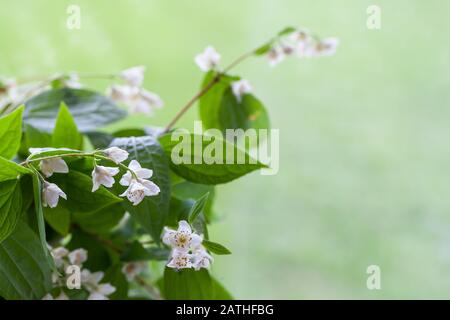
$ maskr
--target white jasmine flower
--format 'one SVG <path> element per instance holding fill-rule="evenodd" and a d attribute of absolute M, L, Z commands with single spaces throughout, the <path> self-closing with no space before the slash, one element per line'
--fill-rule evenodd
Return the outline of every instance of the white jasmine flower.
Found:
<path fill-rule="evenodd" d="M 110 147 L 110 148 L 103 150 L 104 154 L 114 162 L 117 164 L 122 162 L 127 159 L 129 154 L 128 152 L 117 147 Z"/>
<path fill-rule="evenodd" d="M 209 268 L 209 267 L 213 261 L 213 257 L 210 255 L 208 253 L 204 247 L 200 245 L 201 246 L 199 246 L 193 250 L 192 256 L 192 260 L 193 260 L 192 264 L 195 270 L 199 270 L 202 268 Z"/>
<path fill-rule="evenodd" d="M 173 230 L 165 227 L 164 232 L 162 239 L 165 244 L 170 246 L 179 252 L 188 252 L 192 247 L 196 247 L 200 245 L 203 240 L 202 236 L 192 232 L 191 228 L 187 221 L 181 220 L 179 223 L 177 230 Z"/>
<path fill-rule="evenodd" d="M 73 265 L 81 266 L 87 259 L 87 252 L 85 249 L 79 248 L 69 253 L 68 256 L 70 263 Z"/>
<path fill-rule="evenodd" d="M 56 267 L 59 268 L 64 265 L 64 259 L 69 253 L 69 252 L 66 248 L 62 247 L 59 247 L 52 249 L 50 252 L 54 260 L 55 264 Z"/>
<path fill-rule="evenodd" d="M 120 77 L 131 86 L 140 86 L 142 83 L 144 79 L 145 66 L 135 66 L 122 71 L 120 74 Z"/>
<path fill-rule="evenodd" d="M 55 208 L 57 205 L 60 197 L 67 200 L 67 196 L 66 195 L 56 184 L 47 182 L 45 180 L 44 185 L 44 187 L 42 193 L 43 206 L 45 207 L 49 206 L 51 208 Z"/>
<path fill-rule="evenodd" d="M 98 285 L 99 281 L 100 282 L 104 275 L 104 273 L 100 271 L 92 273 L 87 269 L 83 269 L 81 272 L 81 282 L 88 287 L 91 286 L 93 287 Z"/>
<path fill-rule="evenodd" d="M 136 276 L 146 269 L 147 264 L 144 262 L 130 262 L 125 264 L 122 268 L 122 271 L 125 275 L 128 281 L 133 281 Z"/>
<path fill-rule="evenodd" d="M 240 103 L 243 95 L 252 91 L 252 87 L 249 82 L 248 80 L 242 79 L 243 80 L 236 81 L 231 83 L 232 91 L 238 102 Z"/>
<path fill-rule="evenodd" d="M 195 61 L 196 63 L 202 71 L 206 72 L 214 68 L 219 62 L 221 58 L 221 55 L 211 46 L 209 46 L 205 48 L 203 52 L 199 54 L 195 57 Z"/>
<path fill-rule="evenodd" d="M 43 174 L 47 177 L 48 177 L 52 176 L 54 172 L 59 173 L 68 173 L 69 171 L 68 167 L 64 160 L 62 158 L 58 157 L 56 158 L 51 158 L 43 160 L 40 163 L 40 169 Z"/>
<path fill-rule="evenodd" d="M 163 106 L 163 102 L 161 98 L 156 94 L 146 90 L 138 87 L 114 85 L 110 87 L 108 94 L 112 99 L 125 104 L 130 107 L 130 113 L 135 114 L 144 114 L 151 115 L 154 108 L 160 108 Z"/>
<path fill-rule="evenodd" d="M 325 38 L 327 39 L 323 39 L 315 45 L 313 51 L 313 55 L 318 57 L 325 56 L 331 56 L 335 54 L 338 46 L 339 44 L 339 39 L 337 38 Z"/>
<path fill-rule="evenodd" d="M 179 269 L 188 268 L 192 268 L 192 256 L 189 254 L 183 251 L 174 250 L 172 253 L 171 259 L 167 265 L 167 267 L 172 268 Z"/>
<path fill-rule="evenodd" d="M 275 66 L 279 63 L 284 60 L 285 56 L 285 55 L 282 49 L 274 47 L 267 53 L 267 57 L 269 61 L 269 65 L 273 67 L 274 66 Z"/>
<path fill-rule="evenodd" d="M 93 185 L 92 192 L 95 192 L 101 186 L 99 185 L 103 185 L 108 188 L 111 188 L 115 182 L 114 178 L 112 177 L 119 173 L 119 169 L 114 167 L 97 166 L 97 164 L 92 171 L 92 175 Z"/>

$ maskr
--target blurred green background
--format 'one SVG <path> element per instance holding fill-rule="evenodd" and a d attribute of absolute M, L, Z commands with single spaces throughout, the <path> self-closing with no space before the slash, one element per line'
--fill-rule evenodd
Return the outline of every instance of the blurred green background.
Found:
<path fill-rule="evenodd" d="M 217 257 L 213 272 L 237 298 L 448 298 L 450 293 L 450 227 L 449 164 L 450 46 L 448 42 L 450 1 L 398 0 L 394 1 L 328 0 L 303 1 L 297 0 L 243 0 L 211 1 L 149 0 L 109 1 L 0 0 L 0 74 L 23 77 L 71 70 L 106 73 L 141 64 L 148 66 L 145 87 L 160 94 L 167 105 L 152 118 L 135 117 L 120 125 L 163 125 L 198 89 L 202 74 L 193 62 L 193 57 L 211 43 L 222 55 L 224 64 L 261 43 L 286 25 L 305 26 L 324 36 L 338 36 L 342 41 L 336 57 L 310 60 L 290 59 L 271 69 L 264 59 L 252 59 L 235 70 L 252 82 L 256 94 L 264 101 L 271 115 L 273 128 L 280 128 L 280 172 L 274 176 L 264 176 L 254 173 L 236 182 L 220 186 L 216 209 L 224 219 L 212 227 L 213 240 L 223 243 L 233 251 L 233 256 Z M 382 29 L 375 31 L 366 29 L 366 9 L 371 4 L 380 5 L 382 12 Z M 382 290 L 372 292 L 366 288 L 366 267 L 372 264 L 380 265 Z M 66 25 L 66 8 L 70 3 L 81 6 L 81 30 L 67 30 Z M 179 125 L 190 128 L 198 113 L 193 108 Z M 103 89 L 109 83 L 91 80 L 86 85 Z"/>

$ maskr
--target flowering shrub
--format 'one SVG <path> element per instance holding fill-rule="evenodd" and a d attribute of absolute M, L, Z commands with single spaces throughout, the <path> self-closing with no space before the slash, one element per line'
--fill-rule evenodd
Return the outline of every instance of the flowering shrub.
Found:
<path fill-rule="evenodd" d="M 145 67 L 134 67 L 112 75 L 95 75 L 76 73 L 54 75 L 42 80 L 25 82 L 3 79 L 0 84 L 0 296 L 6 299 L 118 299 L 141 298 L 160 299 L 229 299 L 232 295 L 209 273 L 214 255 L 226 255 L 232 253 L 224 246 L 209 239 L 208 225 L 215 220 L 213 205 L 215 185 L 228 182 L 267 165 L 258 161 L 230 162 L 217 149 L 213 156 L 220 161 L 199 161 L 210 144 L 195 145 L 196 138 L 187 140 L 188 147 L 180 156 L 188 162 L 175 161 L 174 156 L 179 150 L 172 136 L 174 126 L 180 117 L 198 101 L 203 127 L 224 133 L 226 129 L 269 129 L 268 114 L 262 103 L 251 93 L 252 87 L 249 81 L 228 73 L 237 65 L 251 56 L 266 56 L 270 65 L 275 65 L 288 56 L 310 57 L 332 55 L 338 46 L 336 38 L 318 39 L 305 30 L 286 28 L 262 46 L 243 55 L 223 69 L 218 68 L 222 56 L 211 46 L 195 57 L 195 62 L 206 74 L 200 90 L 179 112 L 166 127 L 131 128 L 114 132 L 101 131 L 101 127 L 126 117 L 125 107 L 132 113 L 151 115 L 154 110 L 163 106 L 163 101 L 158 95 L 142 88 Z M 106 95 L 83 88 L 83 78 L 105 78 L 116 83 L 110 85 Z M 225 145 L 233 150 L 233 157 L 252 158 L 229 141 Z M 211 145 L 224 137 L 215 137 Z"/>

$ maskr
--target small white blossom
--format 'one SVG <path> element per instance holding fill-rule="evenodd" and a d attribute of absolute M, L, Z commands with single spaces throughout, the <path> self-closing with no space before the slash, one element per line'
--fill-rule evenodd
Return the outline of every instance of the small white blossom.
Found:
<path fill-rule="evenodd" d="M 135 66 L 122 71 L 120 74 L 120 77 L 131 86 L 141 86 L 142 83 L 144 79 L 145 66 Z"/>
<path fill-rule="evenodd" d="M 153 175 L 153 171 L 149 169 L 143 168 L 141 166 L 136 160 L 132 160 L 128 167 L 134 174 L 129 171 L 123 175 L 120 181 L 120 184 L 128 187 L 124 193 L 119 196 L 123 197 L 127 197 L 129 201 L 133 203 L 133 205 L 137 205 L 143 200 L 145 196 L 154 196 L 160 193 L 160 189 L 157 185 L 150 181 L 145 179 L 149 179 Z"/>
<path fill-rule="evenodd" d="M 192 262 L 192 255 L 182 251 L 174 250 L 173 251 L 170 260 L 166 267 L 178 269 L 191 268 L 193 267 Z"/>
<path fill-rule="evenodd" d="M 128 152 L 117 147 L 111 147 L 107 149 L 106 149 L 103 151 L 105 155 L 117 164 L 122 162 L 128 158 L 129 154 Z"/>
<path fill-rule="evenodd" d="M 56 247 L 58 248 L 51 249 L 51 251 L 50 252 L 54 260 L 55 264 L 56 267 L 59 268 L 64 265 L 64 259 L 69 253 L 69 252 L 66 248 L 62 247 Z"/>
<path fill-rule="evenodd" d="M 248 80 L 242 79 L 243 80 L 236 81 L 231 83 L 232 91 L 233 93 L 239 103 L 241 102 L 242 98 L 243 95 L 252 91 L 252 87 L 249 82 Z"/>
<path fill-rule="evenodd" d="M 267 54 L 267 57 L 269 61 L 269 65 L 273 67 L 274 66 L 275 66 L 279 63 L 284 60 L 285 56 L 285 55 L 282 49 L 277 47 L 273 47 Z"/>
<path fill-rule="evenodd" d="M 44 182 L 44 187 L 42 193 L 43 206 L 45 207 L 49 206 L 51 208 L 55 208 L 57 205 L 60 197 L 67 200 L 67 196 L 66 195 L 56 184 L 47 182 Z"/>
<path fill-rule="evenodd" d="M 112 177 L 119 173 L 119 169 L 114 167 L 97 166 L 97 164 L 92 171 L 92 175 L 93 185 L 92 192 L 94 192 L 102 185 L 108 188 L 111 188 L 115 182 L 114 178 Z"/>
<path fill-rule="evenodd" d="M 220 62 L 221 56 L 212 46 L 209 46 L 205 48 L 203 52 L 199 54 L 195 57 L 195 61 L 196 63 L 202 71 L 206 72 L 212 69 Z"/>
<path fill-rule="evenodd" d="M 53 175 L 53 173 L 68 173 L 69 169 L 67 165 L 63 159 L 59 157 L 55 157 L 57 158 L 51 158 L 43 160 L 40 163 L 40 169 L 43 174 L 47 177 L 49 177 Z"/>
<path fill-rule="evenodd" d="M 190 225 L 184 220 L 180 220 L 177 230 L 173 230 L 166 227 L 164 230 L 163 238 L 162 239 L 165 244 L 170 246 L 179 252 L 188 252 L 191 248 L 199 246 L 203 240 L 201 236 L 197 234 L 192 232 Z"/>
<path fill-rule="evenodd" d="M 208 253 L 204 247 L 200 245 L 192 251 L 192 264 L 195 270 L 199 270 L 202 268 L 209 268 L 209 267 L 213 261 L 213 260 L 212 256 L 208 254 Z"/>
<path fill-rule="evenodd" d="M 81 272 L 81 281 L 84 287 L 88 290 L 90 294 L 87 300 L 105 300 L 109 299 L 106 296 L 114 292 L 117 289 L 108 283 L 104 283 L 100 284 L 101 279 L 103 278 L 104 274 L 103 272 L 96 272 L 92 273 L 87 269 L 83 269 Z"/>
<path fill-rule="evenodd" d="M 66 294 L 62 291 L 61 292 L 55 299 L 51 294 L 47 294 L 41 299 L 44 300 L 69 300 L 69 299 Z"/>
<path fill-rule="evenodd" d="M 164 104 L 161 98 L 156 94 L 152 92 L 146 90 L 142 88 L 132 86 L 124 85 L 114 85 L 110 87 L 108 94 L 113 100 L 123 103 L 129 107 L 130 113 L 135 114 L 143 114 L 150 115 L 153 113 L 153 109 L 157 108 L 161 108 Z"/>
<path fill-rule="evenodd" d="M 317 43 L 314 49 L 315 53 L 315 56 L 331 56 L 335 54 L 338 46 L 339 44 L 339 39 L 337 38 L 326 38 Z"/>
<path fill-rule="evenodd" d="M 73 265 L 81 266 L 87 259 L 87 252 L 85 249 L 79 248 L 69 253 L 68 256 L 70 263 Z"/>
<path fill-rule="evenodd" d="M 147 264 L 144 262 L 130 262 L 125 264 L 122 268 L 122 272 L 126 277 L 128 281 L 133 281 L 136 276 L 146 269 Z"/>

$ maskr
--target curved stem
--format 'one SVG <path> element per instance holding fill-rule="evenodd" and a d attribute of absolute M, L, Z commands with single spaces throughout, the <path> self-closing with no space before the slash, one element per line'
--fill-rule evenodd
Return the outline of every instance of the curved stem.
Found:
<path fill-rule="evenodd" d="M 212 88 L 216 84 L 220 81 L 221 77 L 235 67 L 254 54 L 254 50 L 246 53 L 240 56 L 231 63 L 221 72 L 220 72 L 204 87 L 195 95 L 190 99 L 187 103 L 175 116 L 169 123 L 165 128 L 162 134 L 166 133 L 171 130 L 180 118 L 189 110 L 192 105 Z"/>

